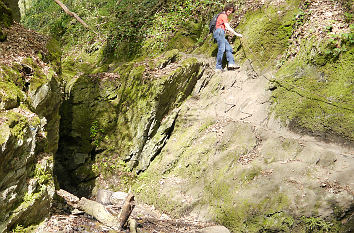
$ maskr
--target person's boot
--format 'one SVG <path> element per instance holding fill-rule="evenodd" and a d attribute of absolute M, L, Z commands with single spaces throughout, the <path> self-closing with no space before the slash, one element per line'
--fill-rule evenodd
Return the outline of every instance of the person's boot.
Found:
<path fill-rule="evenodd" d="M 229 64 L 228 66 L 228 70 L 233 70 L 238 69 L 241 67 L 239 65 L 233 64 Z"/>

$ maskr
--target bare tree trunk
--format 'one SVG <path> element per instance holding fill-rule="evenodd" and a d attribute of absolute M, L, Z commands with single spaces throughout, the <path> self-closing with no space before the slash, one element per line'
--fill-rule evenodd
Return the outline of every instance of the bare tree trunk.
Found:
<path fill-rule="evenodd" d="M 135 206 L 134 199 L 134 195 L 130 193 L 127 198 L 126 198 L 123 206 L 118 218 L 119 218 L 119 225 L 120 229 L 122 228 L 128 219 Z"/>
<path fill-rule="evenodd" d="M 64 11 L 67 14 L 73 17 L 82 24 L 85 28 L 90 29 L 88 25 L 75 13 L 70 11 L 62 2 L 58 0 L 54 0 Z"/>

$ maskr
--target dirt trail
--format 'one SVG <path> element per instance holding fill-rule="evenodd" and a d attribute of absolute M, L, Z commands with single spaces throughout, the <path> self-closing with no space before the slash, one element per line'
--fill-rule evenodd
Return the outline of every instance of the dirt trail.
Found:
<path fill-rule="evenodd" d="M 207 115 L 222 119 L 226 119 L 234 121 L 239 121 L 252 124 L 255 128 L 273 132 L 276 136 L 290 138 L 312 142 L 317 145 L 321 145 L 326 149 L 329 145 L 342 154 L 347 154 L 354 159 L 354 152 L 353 148 L 333 143 L 327 143 L 308 135 L 299 134 L 291 131 L 280 123 L 271 113 L 271 85 L 268 79 L 272 78 L 272 74 L 270 73 L 260 75 L 255 73 L 253 69 L 249 64 L 245 64 L 241 69 L 232 71 L 225 71 L 214 75 L 210 78 L 219 80 L 214 85 L 217 93 L 209 98 L 204 98 L 200 101 L 196 100 L 189 101 L 188 106 L 194 109 L 197 115 L 205 117 Z M 203 94 L 203 88 L 195 91 L 196 95 Z M 209 79 L 207 83 L 213 83 Z M 205 91 L 210 91 L 210 88 Z M 208 64 L 211 66 L 214 64 Z"/>

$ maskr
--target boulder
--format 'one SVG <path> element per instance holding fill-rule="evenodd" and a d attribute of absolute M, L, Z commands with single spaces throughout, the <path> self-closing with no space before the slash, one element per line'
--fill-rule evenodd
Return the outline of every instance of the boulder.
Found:
<path fill-rule="evenodd" d="M 114 205 L 122 206 L 123 205 L 125 200 L 128 196 L 128 193 L 122 192 L 113 192 L 110 198 L 111 203 Z"/>
<path fill-rule="evenodd" d="M 99 189 L 97 193 L 96 200 L 97 202 L 103 204 L 103 205 L 107 205 L 111 204 L 111 200 L 110 199 L 112 195 L 113 192 L 112 191 L 100 189 L 100 191 Z"/>
<path fill-rule="evenodd" d="M 124 192 L 113 192 L 109 190 L 99 189 L 96 196 L 96 201 L 104 205 L 109 205 L 113 204 L 114 205 L 121 206 L 123 205 L 126 198 L 127 198 L 128 194 Z"/>

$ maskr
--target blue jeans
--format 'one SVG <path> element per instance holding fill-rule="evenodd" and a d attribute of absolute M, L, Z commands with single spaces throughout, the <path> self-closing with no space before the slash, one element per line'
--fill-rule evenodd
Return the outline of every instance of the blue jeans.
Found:
<path fill-rule="evenodd" d="M 218 51 L 216 61 L 216 69 L 222 69 L 222 61 L 224 53 L 225 51 L 226 53 L 226 58 L 228 62 L 229 65 L 234 64 L 235 64 L 234 58 L 232 52 L 232 48 L 228 42 L 225 37 L 225 33 L 223 29 L 219 28 L 215 30 L 213 34 L 213 38 L 217 41 L 218 47 Z"/>

